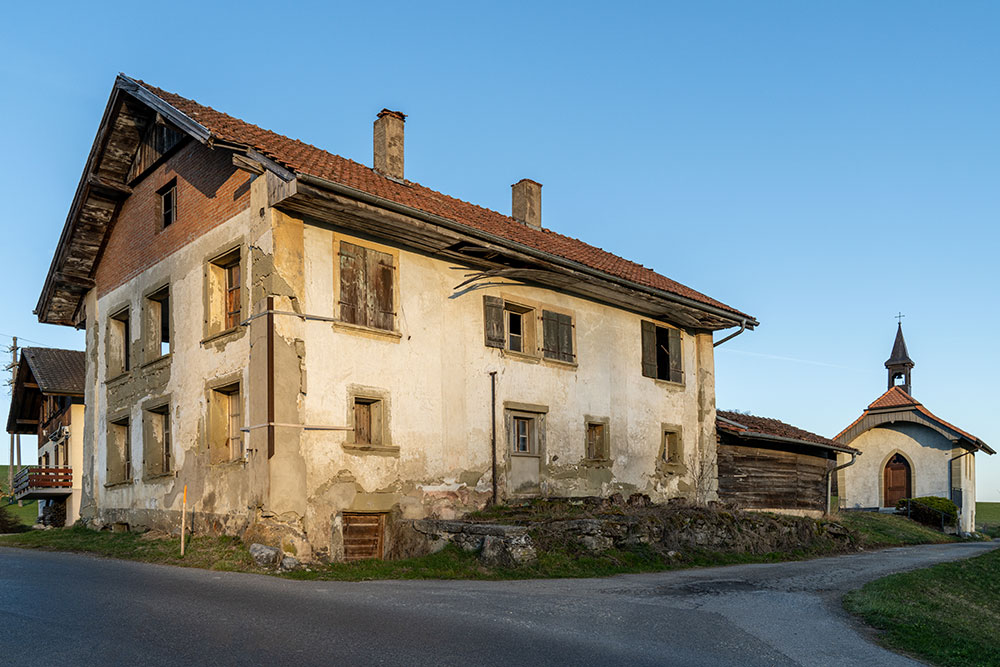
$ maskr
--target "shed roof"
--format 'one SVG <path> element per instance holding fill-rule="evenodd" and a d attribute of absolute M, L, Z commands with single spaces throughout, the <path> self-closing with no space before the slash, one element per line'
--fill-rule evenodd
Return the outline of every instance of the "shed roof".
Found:
<path fill-rule="evenodd" d="M 761 438 L 771 440 L 775 439 L 794 442 L 847 452 L 857 452 L 858 450 L 834 441 L 818 434 L 796 427 L 776 419 L 757 416 L 735 412 L 718 410 L 716 423 L 717 429 L 735 434 L 747 439 Z"/>

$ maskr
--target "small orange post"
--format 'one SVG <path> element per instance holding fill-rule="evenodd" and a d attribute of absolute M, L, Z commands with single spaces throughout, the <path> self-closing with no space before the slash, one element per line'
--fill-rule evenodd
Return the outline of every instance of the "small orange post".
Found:
<path fill-rule="evenodd" d="M 185 485 L 183 490 L 182 509 L 181 538 L 181 556 L 183 557 L 185 552 L 186 530 L 186 507 L 187 489 L 187 485 Z"/>

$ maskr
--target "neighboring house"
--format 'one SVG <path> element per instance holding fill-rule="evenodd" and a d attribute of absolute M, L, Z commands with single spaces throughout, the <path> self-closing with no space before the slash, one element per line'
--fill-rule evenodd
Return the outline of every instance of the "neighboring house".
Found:
<path fill-rule="evenodd" d="M 540 184 L 524 179 L 512 186 L 512 217 L 437 193 L 403 177 L 404 114 L 383 109 L 374 125 L 374 169 L 271 132 L 125 76 L 118 76 L 35 312 L 41 321 L 87 328 L 87 411 L 85 515 L 97 525 L 118 522 L 177 530 L 184 487 L 199 531 L 227 532 L 283 546 L 304 558 L 336 559 L 403 555 L 414 551 L 404 519 L 456 516 L 490 502 L 526 497 L 645 493 L 657 500 L 678 497 L 706 500 L 716 497 L 713 331 L 758 324 L 752 317 L 625 259 L 541 227 Z"/>
<path fill-rule="evenodd" d="M 11 434 L 37 435 L 38 445 L 38 465 L 23 467 L 14 478 L 14 495 L 17 500 L 39 500 L 39 518 L 49 525 L 71 525 L 79 518 L 83 486 L 82 481 L 84 438 L 84 388 L 86 373 L 85 353 L 81 351 L 47 348 L 23 348 L 14 379 L 7 430 Z"/>
<path fill-rule="evenodd" d="M 976 437 L 936 416 L 911 396 L 911 373 L 915 363 L 909 358 L 902 331 L 899 325 L 890 358 L 884 363 L 888 373 L 888 390 L 868 406 L 859 418 L 834 438 L 837 442 L 857 448 L 864 454 L 856 464 L 839 472 L 840 505 L 847 508 L 893 508 L 902 497 L 937 496 L 950 498 L 960 507 L 959 530 L 965 532 L 975 530 L 975 454 L 981 452 L 992 455 L 995 451 Z"/>
<path fill-rule="evenodd" d="M 854 460 L 857 450 L 777 420 L 735 412 L 717 411 L 719 498 L 744 508 L 818 517 L 829 511 L 829 498 L 838 454 L 844 454 Z"/>

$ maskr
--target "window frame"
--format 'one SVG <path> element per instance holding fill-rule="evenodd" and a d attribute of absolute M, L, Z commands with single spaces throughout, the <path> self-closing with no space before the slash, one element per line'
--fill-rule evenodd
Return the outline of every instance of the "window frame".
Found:
<path fill-rule="evenodd" d="M 509 456 L 542 458 L 545 445 L 545 424 L 548 410 L 547 406 L 541 406 L 505 401 L 504 407 L 505 413 L 506 446 Z M 518 422 L 527 422 L 528 451 L 519 451 L 516 446 L 518 437 L 517 428 Z"/>
<path fill-rule="evenodd" d="M 245 435 L 243 431 L 245 421 L 246 405 L 242 379 L 227 378 L 214 383 L 209 389 L 209 406 L 208 425 L 206 442 L 209 453 L 210 464 L 214 465 L 245 462 L 248 451 Z M 234 405 L 239 411 L 234 413 Z"/>
<path fill-rule="evenodd" d="M 360 453 L 374 453 L 398 455 L 398 447 L 392 443 L 390 424 L 390 402 L 388 392 L 377 388 L 353 385 L 347 389 L 347 423 L 351 425 L 343 443 L 344 448 Z M 359 440 L 357 425 L 358 405 L 367 405 L 370 431 L 368 441 Z"/>
<path fill-rule="evenodd" d="M 124 414 L 108 418 L 105 444 L 106 448 L 106 486 L 112 486 L 131 483 L 133 479 L 131 425 L 130 415 Z M 115 455 L 115 468 L 120 469 L 120 475 L 111 476 L 116 471 L 112 466 L 112 450 Z"/>
<path fill-rule="evenodd" d="M 684 359 L 684 333 L 682 329 L 647 320 L 641 320 L 640 333 L 640 351 L 642 376 L 681 387 L 685 384 Z M 666 357 L 665 368 L 661 367 L 661 358 Z M 666 340 L 666 350 L 662 345 Z"/>
<path fill-rule="evenodd" d="M 108 316 L 106 324 L 107 339 L 106 352 L 106 366 L 108 379 L 113 379 L 127 374 L 132 370 L 131 329 L 131 304 L 130 303 L 116 309 Z"/>
<path fill-rule="evenodd" d="M 174 177 L 156 191 L 158 198 L 159 224 L 159 230 L 164 230 L 176 222 L 177 218 L 177 178 Z M 169 198 L 170 206 L 166 205 Z"/>
<path fill-rule="evenodd" d="M 206 257 L 204 275 L 204 302 L 205 312 L 203 345 L 227 336 L 238 337 L 246 317 L 247 307 L 247 254 L 243 242 L 230 242 L 220 250 Z M 238 265 L 239 285 L 234 287 L 229 283 L 230 275 L 229 269 Z M 239 306 L 239 310 L 229 311 L 234 302 Z M 237 296 L 233 299 L 234 290 Z"/>
<path fill-rule="evenodd" d="M 171 476 L 175 475 L 173 452 L 173 430 L 171 411 L 171 404 L 169 398 L 160 397 L 151 404 L 143 407 L 143 415 L 145 423 L 143 436 L 144 462 L 144 478 L 153 478 L 161 476 Z"/>
<path fill-rule="evenodd" d="M 657 459 L 657 468 L 660 473 L 677 474 L 686 472 L 687 468 L 685 461 L 686 455 L 682 426 L 677 424 L 663 423 L 660 428 L 660 441 Z"/>
<path fill-rule="evenodd" d="M 360 331 L 399 338 L 401 334 L 399 313 L 401 300 L 400 257 L 398 249 L 355 237 L 334 233 L 333 242 L 333 279 L 334 295 L 332 316 L 335 321 L 335 328 Z M 349 280 L 347 271 L 360 272 L 362 277 L 356 279 L 356 304 L 349 302 L 345 282 Z M 391 310 L 380 309 L 378 301 L 379 289 L 375 281 L 381 281 L 383 296 L 388 285 Z M 344 252 L 344 244 L 361 250 L 361 253 Z M 354 317 L 345 316 L 345 307 L 355 309 Z M 374 280 L 370 276 L 370 270 L 374 265 L 377 276 Z M 348 268 L 346 257 L 354 257 L 353 265 Z M 379 261 L 381 257 L 389 261 Z M 382 271 L 382 267 L 387 269 L 387 273 Z M 386 318 L 391 318 L 391 322 L 386 322 Z"/>
<path fill-rule="evenodd" d="M 576 328 L 576 313 L 572 310 L 505 294 L 498 296 L 484 294 L 484 344 L 489 347 L 500 349 L 504 354 L 516 359 L 533 362 L 553 363 L 561 366 L 576 367 L 578 363 Z M 550 354 L 545 347 L 545 321 L 546 313 L 560 319 L 565 318 L 568 329 L 568 340 L 570 352 L 563 354 L 557 349 L 556 354 Z M 510 320 L 513 313 L 521 316 L 522 332 L 522 350 L 512 349 Z"/>
<path fill-rule="evenodd" d="M 610 419 L 605 417 L 595 417 L 587 415 L 584 419 L 584 460 L 589 463 L 606 464 L 610 464 L 612 460 L 610 442 Z M 597 447 L 596 455 L 592 454 L 591 447 L 592 443 L 591 434 L 591 427 L 600 427 L 600 441 Z"/>
<path fill-rule="evenodd" d="M 164 283 L 146 293 L 144 297 L 144 326 L 143 335 L 145 354 L 145 364 L 171 356 L 173 347 L 172 307 L 172 291 L 170 283 Z M 167 313 L 164 322 L 164 309 Z M 166 344 L 166 352 L 163 351 Z"/>

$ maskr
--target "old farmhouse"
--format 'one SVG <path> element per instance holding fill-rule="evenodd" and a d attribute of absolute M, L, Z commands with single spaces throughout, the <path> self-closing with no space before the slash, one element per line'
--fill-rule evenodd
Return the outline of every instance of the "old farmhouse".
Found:
<path fill-rule="evenodd" d="M 910 359 L 900 325 L 897 331 L 891 355 L 885 363 L 888 374 L 888 390 L 868 406 L 862 415 L 835 437 L 836 442 L 857 448 L 864 454 L 856 464 L 839 472 L 840 503 L 842 507 L 859 509 L 894 508 L 900 499 L 923 496 L 938 496 L 952 499 L 959 507 L 959 531 L 968 532 L 975 529 L 975 455 L 980 452 L 991 455 L 996 452 L 980 439 L 936 416 L 912 396 L 911 375 L 914 362 Z"/>
<path fill-rule="evenodd" d="M 491 501 L 539 495 L 571 496 L 642 492 L 654 498 L 716 498 L 713 331 L 757 325 L 753 317 L 634 263 L 541 226 L 541 185 L 526 178 L 513 185 L 511 216 L 495 212 L 441 194 L 404 178 L 404 114 L 383 109 L 374 124 L 372 168 L 260 128 L 126 76 L 117 77 L 36 309 L 40 321 L 86 328 L 86 419 L 83 515 L 97 526 L 118 523 L 177 531 L 182 492 L 186 485 L 196 530 L 242 534 L 309 558 L 341 559 L 404 555 L 413 549 L 404 519 L 455 516 Z"/>
<path fill-rule="evenodd" d="M 39 500 L 39 520 L 47 525 L 72 525 L 80 516 L 83 488 L 82 472 L 84 433 L 84 399 L 86 371 L 85 355 L 82 351 L 47 348 L 23 348 L 17 365 L 7 425 L 8 433 L 38 436 L 38 465 L 20 468 L 14 478 L 13 491 L 17 500 Z"/>

